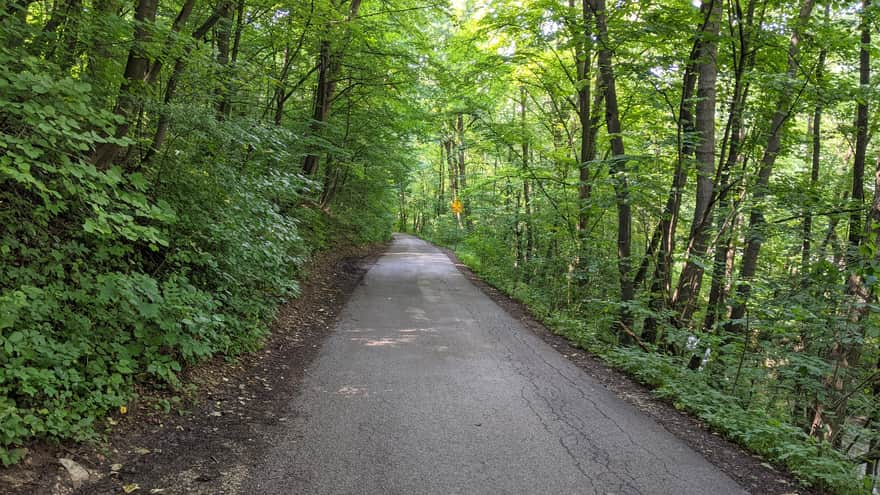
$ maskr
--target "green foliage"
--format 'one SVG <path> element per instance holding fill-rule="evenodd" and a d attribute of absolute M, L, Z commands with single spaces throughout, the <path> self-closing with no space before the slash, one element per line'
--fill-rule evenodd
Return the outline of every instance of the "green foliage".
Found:
<path fill-rule="evenodd" d="M 617 312 L 616 305 L 600 301 L 588 302 L 590 319 L 568 312 L 551 310 L 541 292 L 534 287 L 516 282 L 497 268 L 498 264 L 474 254 L 473 245 L 492 246 L 470 237 L 470 248 L 463 247 L 456 251 L 461 260 L 494 286 L 528 305 L 532 311 L 556 332 L 599 357 L 612 366 L 626 372 L 653 389 L 655 394 L 703 420 L 711 428 L 773 462 L 784 466 L 808 485 L 840 494 L 860 494 L 865 492 L 856 472 L 857 466 L 827 443 L 810 438 L 802 429 L 786 424 L 783 418 L 771 415 L 766 408 L 743 408 L 740 398 L 720 391 L 709 382 L 706 374 L 688 370 L 682 358 L 656 353 L 647 353 L 637 348 L 618 347 L 608 331 Z M 782 369 L 783 373 L 795 373 L 804 381 L 812 384 L 827 371 L 825 361 L 803 357 L 804 361 Z"/>
<path fill-rule="evenodd" d="M 715 430 L 770 460 L 785 466 L 800 479 L 811 485 L 840 494 L 858 494 L 863 492 L 854 464 L 828 444 L 818 442 L 799 429 L 769 415 L 766 410 L 756 408 L 744 409 L 735 397 L 723 393 L 706 382 L 705 375 L 686 370 L 680 360 L 659 354 L 645 353 L 637 349 L 619 347 L 604 351 L 601 356 L 611 365 L 627 372 L 654 388 L 657 395 L 673 403 L 677 408 L 686 410 L 703 420 Z"/>
<path fill-rule="evenodd" d="M 861 493 L 877 476 L 862 476 L 854 464 L 872 466 L 878 442 L 878 335 L 876 222 L 864 221 L 873 211 L 870 199 L 852 199 L 854 191 L 872 186 L 869 170 L 864 184 L 853 184 L 856 103 L 877 92 L 876 74 L 859 84 L 859 26 L 876 23 L 877 10 L 871 5 L 752 2 L 746 10 L 723 10 L 717 39 L 701 39 L 705 9 L 677 0 L 650 4 L 605 2 L 608 37 L 596 42 L 600 16 L 584 4 L 497 1 L 488 7 L 465 3 L 451 8 L 458 24 L 440 28 L 433 70 L 434 131 L 421 139 L 420 159 L 401 204 L 414 232 L 453 249 L 490 284 L 519 300 L 574 342 L 608 358 L 747 447 L 785 465 L 804 481 L 840 493 Z M 597 58 L 609 47 L 627 167 L 619 174 L 604 121 L 614 112 L 598 92 L 604 84 Z M 695 40 L 718 43 L 714 66 L 698 59 L 688 63 Z M 810 70 L 789 74 L 791 35 L 800 30 L 797 62 Z M 693 151 L 713 131 L 714 160 Z M 460 222 L 448 211 L 453 196 L 467 206 Z M 812 16 L 797 27 L 799 7 L 812 4 Z M 818 114 L 821 118 L 817 162 L 812 148 Z M 787 115 L 781 128 L 767 128 L 774 115 Z M 701 71 L 718 69 L 708 88 Z M 867 144 L 868 168 L 877 150 L 874 142 Z M 714 131 L 700 125 L 701 115 L 715 121 Z M 692 98 L 685 101 L 685 82 L 694 82 Z M 711 214 L 700 220 L 694 211 L 707 205 Z M 690 131 L 683 120 L 687 109 L 695 119 Z M 779 150 L 771 150 L 771 135 L 778 130 Z M 730 105 L 737 93 L 743 98 L 742 109 Z M 867 129 L 875 129 L 878 120 L 870 113 Z M 621 343 L 637 345 L 639 350 L 614 348 Z M 852 240 L 855 232 L 869 232 L 865 239 Z"/>
<path fill-rule="evenodd" d="M 18 195 L 3 198 L 17 207 L 7 209 L 0 260 L 5 268 L 0 284 L 4 288 L 0 301 L 0 394 L 3 398 L 2 444 L 7 462 L 16 460 L 11 447 L 32 436 L 85 439 L 91 437 L 96 416 L 129 400 L 133 380 L 176 386 L 182 366 L 221 352 L 229 355 L 255 348 L 278 301 L 296 294 L 295 275 L 309 249 L 298 233 L 295 204 L 307 181 L 279 170 L 276 163 L 257 162 L 246 174 L 237 166 L 240 153 L 224 149 L 208 161 L 199 151 L 205 143 L 194 139 L 191 149 L 179 150 L 178 159 L 163 165 L 164 173 L 174 173 L 175 181 L 160 180 L 154 185 L 140 173 L 124 174 L 118 167 L 101 173 L 82 161 L 52 170 L 42 161 L 38 185 L 17 181 Z M 232 123 L 216 127 L 204 138 L 216 142 L 230 142 L 241 129 Z M 43 208 L 28 210 L 23 201 L 32 190 L 44 192 Z M 62 107 L 53 111 L 77 129 L 79 115 Z M 156 199 L 148 199 L 143 192 L 149 189 Z M 74 166 L 88 172 L 79 176 Z M 31 122 L 22 116 L 21 126 Z"/>
<path fill-rule="evenodd" d="M 2 40 L 31 39 L 30 43 L 0 43 L 0 450 L 2 464 L 17 463 L 24 451 L 18 447 L 35 438 L 84 440 L 94 438 L 102 415 L 131 401 L 135 383 L 154 388 L 177 388 L 182 368 L 215 355 L 232 356 L 258 347 L 280 302 L 297 296 L 304 262 L 316 250 L 387 239 L 394 219 L 394 196 L 388 188 L 401 166 L 377 166 L 387 153 L 354 157 L 346 148 L 330 145 L 323 151 L 343 156 L 347 183 L 336 188 L 336 198 L 320 207 L 315 203 L 325 185 L 298 173 L 306 142 L 301 129 L 277 126 L 247 109 L 218 121 L 214 104 L 215 92 L 204 92 L 203 77 L 214 78 L 213 54 L 194 49 L 195 67 L 178 75 L 181 88 L 190 98 L 159 103 L 146 96 L 138 100 L 148 123 L 132 137 L 114 137 L 125 116 L 111 110 L 119 87 L 121 64 L 82 57 L 89 70 L 70 69 L 40 51 L 58 40 L 44 40 L 41 26 L 4 19 L 0 33 Z M 82 43 L 128 45 L 118 41 L 130 35 L 130 22 L 116 18 L 80 24 Z M 169 140 L 148 162 L 142 159 L 157 115 L 170 118 Z M 91 157 L 95 149 L 108 142 L 127 152 L 112 165 L 97 167 Z M 164 53 L 157 43 L 149 51 L 154 58 Z M 157 29 L 156 37 L 175 37 L 166 29 Z M 370 133 L 359 133 L 357 140 L 370 140 Z M 170 55 L 187 56 L 178 46 Z"/>

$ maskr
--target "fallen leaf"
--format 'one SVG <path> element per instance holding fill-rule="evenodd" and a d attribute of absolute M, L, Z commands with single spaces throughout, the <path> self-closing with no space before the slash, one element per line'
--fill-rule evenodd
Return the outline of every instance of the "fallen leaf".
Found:
<path fill-rule="evenodd" d="M 116 472 L 120 471 L 122 469 L 123 465 L 119 463 L 115 463 L 110 466 L 111 471 Z"/>
<path fill-rule="evenodd" d="M 136 483 L 131 483 L 133 484 L 128 484 L 123 486 L 122 488 L 125 493 L 128 494 L 140 489 L 140 486 Z"/>
<path fill-rule="evenodd" d="M 119 407 L 119 413 L 123 415 L 127 414 L 128 411 L 127 406 L 123 405 Z"/>
<path fill-rule="evenodd" d="M 150 453 L 150 450 L 145 448 L 139 447 L 132 450 L 136 453 L 140 455 L 145 455 Z"/>

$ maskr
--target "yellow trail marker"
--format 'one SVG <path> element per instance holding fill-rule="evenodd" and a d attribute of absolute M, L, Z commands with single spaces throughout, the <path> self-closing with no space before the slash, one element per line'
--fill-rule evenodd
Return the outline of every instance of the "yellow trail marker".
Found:
<path fill-rule="evenodd" d="M 456 199 L 451 202 L 450 206 L 453 213 L 459 214 L 463 212 L 463 205 L 461 201 L 457 199 Z"/>

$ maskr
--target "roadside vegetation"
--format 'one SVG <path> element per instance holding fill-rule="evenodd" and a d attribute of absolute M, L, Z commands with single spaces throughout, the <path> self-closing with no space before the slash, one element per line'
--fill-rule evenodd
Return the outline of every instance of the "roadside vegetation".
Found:
<path fill-rule="evenodd" d="M 849 494 L 876 491 L 880 454 L 880 355 L 877 295 L 880 229 L 880 175 L 877 2 L 722 0 L 619 1 L 323 0 L 272 2 L 265 0 L 6 0 L 0 14 L 0 462 L 16 463 L 32 440 L 93 439 L 107 413 L 125 407 L 138 387 L 175 388 L 181 369 L 212 356 L 230 356 L 259 347 L 279 302 L 296 297 L 303 261 L 318 250 L 388 238 L 392 229 L 411 231 L 454 249 L 486 279 L 527 304 L 557 331 L 645 382 L 719 431 L 830 493 Z"/>
<path fill-rule="evenodd" d="M 876 65 L 880 5 L 868 2 L 738 1 L 584 2 L 459 2 L 456 28 L 446 31 L 434 49 L 445 70 L 438 77 L 433 139 L 422 142 L 422 163 L 401 195 L 400 227 L 450 247 L 483 278 L 523 302 L 555 330 L 656 389 L 657 393 L 696 415 L 714 429 L 794 473 L 810 485 L 832 493 L 871 493 L 876 490 L 880 437 L 880 359 L 877 295 L 880 229 L 880 149 L 876 141 L 880 103 Z"/>
<path fill-rule="evenodd" d="M 389 17 L 379 4 L 363 7 L 370 20 L 352 24 L 357 7 L 326 2 L 163 1 L 11 0 L 0 7 L 0 341 L 0 462 L 18 462 L 31 439 L 93 439 L 108 411 L 124 410 L 138 383 L 142 387 L 176 388 L 182 368 L 215 355 L 232 356 L 258 347 L 280 301 L 296 296 L 303 261 L 320 249 L 387 239 L 393 226 L 396 194 L 388 185 L 397 183 L 410 154 L 406 144 L 411 131 L 407 110 L 417 68 L 406 65 L 419 45 L 414 31 L 386 29 Z M 414 12 L 410 23 L 403 13 L 395 21 L 412 26 L 421 23 Z M 333 98 L 315 108 L 316 93 Z M 383 82 L 392 69 L 400 86 Z M 404 32 L 412 44 L 399 45 Z"/>

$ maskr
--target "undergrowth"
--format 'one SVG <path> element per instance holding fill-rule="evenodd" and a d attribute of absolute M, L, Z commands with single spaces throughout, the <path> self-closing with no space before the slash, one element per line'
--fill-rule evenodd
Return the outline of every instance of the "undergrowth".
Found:
<path fill-rule="evenodd" d="M 296 295 L 303 262 L 316 250 L 342 243 L 363 243 L 387 237 L 393 221 L 386 204 L 394 199 L 366 181 L 358 183 L 375 189 L 368 194 L 354 187 L 340 193 L 339 207 L 332 213 L 310 205 L 320 186 L 290 170 L 298 170 L 300 137 L 288 130 L 242 117 L 215 122 L 210 106 L 191 107 L 176 119 L 174 134 L 187 133 L 148 163 L 99 169 L 90 163 L 85 152 L 104 142 L 130 143 L 110 137 L 119 118 L 94 101 L 89 85 L 60 74 L 53 65 L 34 57 L 18 59 L 0 47 L 0 150 L 0 346 L 0 460 L 5 466 L 19 461 L 31 439 L 94 439 L 101 417 L 132 400 L 135 382 L 147 387 L 178 387 L 178 373 L 188 365 L 218 354 L 229 356 L 257 348 L 279 303 Z"/>

